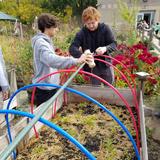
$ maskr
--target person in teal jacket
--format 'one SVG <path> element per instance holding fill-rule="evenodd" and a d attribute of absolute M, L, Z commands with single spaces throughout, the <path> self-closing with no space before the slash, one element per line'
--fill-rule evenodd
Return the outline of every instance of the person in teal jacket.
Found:
<path fill-rule="evenodd" d="M 158 35 L 158 34 L 160 30 L 160 23 L 155 23 L 157 24 L 153 25 L 153 29 L 154 29 L 156 35 Z"/>

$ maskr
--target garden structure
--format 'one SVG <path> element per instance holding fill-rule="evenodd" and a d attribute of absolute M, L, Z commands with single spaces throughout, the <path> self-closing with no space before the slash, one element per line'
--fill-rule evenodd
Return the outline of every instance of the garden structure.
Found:
<path fill-rule="evenodd" d="M 82 71 L 83 64 L 77 69 L 60 70 L 56 73 L 53 73 L 42 78 L 46 78 L 55 74 L 63 73 L 62 79 L 64 83 L 60 86 L 49 84 L 40 83 L 41 79 L 35 84 L 25 86 L 19 89 L 11 96 L 6 109 L 0 111 L 1 114 L 6 114 L 6 119 L 7 133 L 0 136 L 0 149 L 3 150 L 0 156 L 0 160 L 4 160 L 10 157 L 14 159 L 78 159 L 101 159 L 99 160 L 108 159 L 137 159 L 148 160 L 148 155 L 146 139 L 146 133 L 144 120 L 143 99 L 142 91 L 143 89 L 143 83 L 147 75 L 144 73 L 137 73 L 141 83 L 138 93 L 136 89 L 135 83 L 131 75 L 131 80 L 128 80 L 124 74 L 115 67 L 126 81 L 129 87 L 128 88 L 120 89 L 114 87 L 110 84 L 99 77 L 90 73 Z M 30 88 L 34 88 L 33 91 L 31 105 L 31 114 L 29 113 L 10 109 L 10 105 L 14 97 L 20 92 Z M 34 93 L 37 86 L 41 86 L 56 87 L 60 89 L 57 92 L 50 100 L 34 109 Z M 78 73 L 87 75 L 88 76 L 92 76 L 100 80 L 104 85 L 103 87 L 99 86 L 81 85 L 70 85 L 71 81 L 75 78 Z M 23 116 L 25 118 L 18 118 L 18 123 L 16 120 L 14 125 L 10 129 L 10 124 L 8 114 Z M 59 133 L 58 134 L 43 127 L 41 131 L 40 129 L 44 124 Z M 30 139 L 34 134 L 39 139 Z M 95 58 L 95 60 L 104 62 L 105 63 L 109 63 L 102 60 Z M 52 118 L 51 123 L 47 120 Z M 77 138 L 81 142 L 76 141 Z M 118 63 L 123 64 L 117 60 Z M 76 146 L 79 150 L 75 149 Z M 37 156 L 34 154 L 36 152 Z"/>

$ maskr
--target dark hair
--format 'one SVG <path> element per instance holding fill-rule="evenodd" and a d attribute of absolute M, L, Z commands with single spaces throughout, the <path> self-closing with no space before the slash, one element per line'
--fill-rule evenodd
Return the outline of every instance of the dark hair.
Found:
<path fill-rule="evenodd" d="M 57 28 L 58 23 L 56 17 L 53 16 L 53 15 L 46 13 L 41 14 L 38 18 L 38 29 L 43 33 L 46 27 L 47 28 L 51 28 L 52 27 Z"/>

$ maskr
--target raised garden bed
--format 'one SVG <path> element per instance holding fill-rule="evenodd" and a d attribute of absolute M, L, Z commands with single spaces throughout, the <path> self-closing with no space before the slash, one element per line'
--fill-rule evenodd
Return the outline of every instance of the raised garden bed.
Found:
<path fill-rule="evenodd" d="M 68 132 L 87 148 L 99 160 L 116 160 L 120 159 L 129 160 L 135 158 L 135 154 L 131 143 L 126 135 L 118 125 L 117 123 L 112 120 L 109 116 L 96 106 L 93 104 L 88 102 L 79 96 L 73 94 L 69 94 L 68 99 L 68 104 L 61 107 L 63 101 L 62 94 L 59 100 L 60 100 L 56 109 L 60 108 L 58 112 L 56 116 L 52 121 L 61 127 Z M 35 160 L 66 160 L 70 159 L 79 160 L 87 159 L 76 147 L 63 137 L 51 129 L 47 127 L 43 127 L 40 132 L 40 136 L 39 139 L 35 138 L 30 139 L 34 134 L 33 130 L 31 130 L 18 147 L 18 160 L 30 160 L 28 159 Z M 82 86 L 72 86 L 72 88 L 79 90 L 87 94 L 96 99 L 102 103 L 118 117 L 126 126 L 129 130 L 135 139 L 135 133 L 131 119 L 127 110 L 123 103 L 115 93 L 108 88 L 102 88 Z M 152 137 L 152 131 L 147 129 L 148 137 L 148 146 L 149 160 L 159 160 L 160 143 L 153 138 Z M 28 121 L 27 118 L 22 118 L 22 120 L 18 123 L 11 129 L 13 133 L 13 137 L 18 134 L 20 130 L 27 125 Z M 120 89 L 119 91 L 125 96 L 131 107 L 135 105 L 133 103 L 132 96 L 130 90 L 126 89 Z M 0 149 L 5 147 L 8 143 L 6 134 L 0 137 L 1 145 Z M 44 117 L 48 119 L 50 118 L 52 114 L 53 108 L 51 107 L 47 112 Z M 36 128 L 40 129 L 42 126 L 39 122 L 36 124 Z M 39 106 L 36 110 L 40 110 Z M 134 113 L 134 106 L 133 108 Z"/>
<path fill-rule="evenodd" d="M 92 104 L 84 102 L 86 103 L 72 103 L 62 107 L 56 116 L 52 121 L 60 126 L 74 137 L 88 149 L 95 156 L 100 160 L 111 160 L 115 159 L 116 160 L 121 159 L 134 160 L 135 154 L 131 143 L 126 135 L 118 125 L 118 124 L 111 119 L 108 115 L 96 106 Z M 28 145 L 19 154 L 17 160 L 28 159 L 34 159 L 38 160 L 43 159 L 50 160 L 48 159 L 66 160 L 70 159 L 75 160 L 80 160 L 87 159 L 78 149 L 67 140 L 61 136 L 57 133 L 47 127 L 43 127 L 40 133 L 40 139 L 33 138 L 30 140 Z M 131 119 L 125 107 L 112 106 L 107 104 L 104 105 L 111 110 L 114 114 L 122 120 L 132 134 L 135 135 L 134 128 L 133 130 Z"/>

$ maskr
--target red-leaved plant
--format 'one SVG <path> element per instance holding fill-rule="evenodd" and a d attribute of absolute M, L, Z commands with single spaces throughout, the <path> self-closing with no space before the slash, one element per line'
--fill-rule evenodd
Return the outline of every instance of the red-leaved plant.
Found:
<path fill-rule="evenodd" d="M 130 47 L 124 44 L 122 44 L 118 45 L 118 54 L 116 54 L 114 58 L 115 58 L 123 63 L 129 69 L 132 74 L 132 75 L 135 79 L 135 73 L 143 71 L 149 73 L 150 75 L 145 85 L 145 93 L 148 94 L 153 93 L 153 91 L 157 92 L 160 87 L 160 69 L 158 65 L 158 57 L 156 56 L 154 56 L 150 53 L 145 45 L 141 43 L 139 43 Z M 115 73 L 116 82 L 116 86 L 119 87 L 124 87 L 127 85 L 123 78 L 117 73 Z M 117 66 L 124 74 L 128 76 L 128 79 L 130 79 L 128 73 L 125 68 L 124 68 L 115 61 L 113 61 L 113 64 Z"/>

